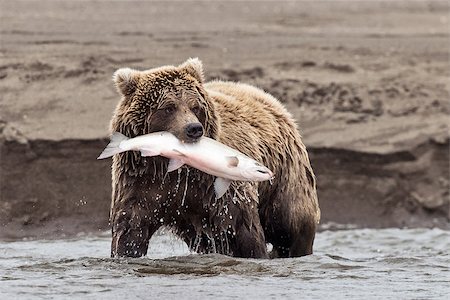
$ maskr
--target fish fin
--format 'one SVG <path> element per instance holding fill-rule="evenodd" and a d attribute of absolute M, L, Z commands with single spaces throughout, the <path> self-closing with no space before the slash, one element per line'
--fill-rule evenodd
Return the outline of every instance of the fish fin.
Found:
<path fill-rule="evenodd" d="M 182 160 L 176 159 L 170 159 L 168 166 L 168 168 L 167 172 L 171 172 L 175 170 L 176 170 L 184 165 L 184 162 Z"/>
<path fill-rule="evenodd" d="M 154 156 L 156 156 L 160 154 L 150 149 L 148 149 L 142 148 L 141 150 L 140 148 L 141 156 L 145 157 Z"/>
<path fill-rule="evenodd" d="M 118 132 L 114 132 L 111 136 L 111 138 L 110 142 L 103 151 L 98 157 L 97 159 L 102 159 L 110 157 L 114 155 L 126 151 L 122 149 L 120 147 L 121 142 L 124 141 L 128 140 L 129 138 L 122 134 Z"/>
<path fill-rule="evenodd" d="M 237 156 L 230 156 L 226 157 L 226 158 L 228 166 L 229 167 L 237 167 L 239 163 L 239 160 Z"/>
<path fill-rule="evenodd" d="M 225 194 L 229 187 L 231 183 L 231 180 L 225 178 L 217 177 L 214 183 L 214 187 L 216 196 L 216 199 L 218 199 L 222 197 Z"/>
<path fill-rule="evenodd" d="M 186 157 L 186 155 L 180 151 L 176 149 L 173 149 L 173 151 L 177 153 L 179 155 L 183 157 Z"/>

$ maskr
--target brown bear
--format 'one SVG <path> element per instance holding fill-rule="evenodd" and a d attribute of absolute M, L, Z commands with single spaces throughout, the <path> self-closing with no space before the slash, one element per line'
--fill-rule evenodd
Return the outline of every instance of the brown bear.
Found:
<path fill-rule="evenodd" d="M 275 174 L 274 182 L 233 182 L 226 194 L 219 199 L 215 199 L 213 183 L 215 178 L 198 170 L 185 166 L 173 172 L 167 173 L 168 159 L 161 157 L 141 157 L 139 152 L 125 152 L 114 156 L 112 170 L 112 200 L 111 213 L 112 237 L 111 254 L 114 258 L 119 256 L 139 257 L 146 254 L 150 238 L 162 226 L 170 227 L 194 251 L 201 253 L 217 253 L 239 257 L 268 258 L 266 243 L 272 243 L 275 257 L 291 257 L 312 254 L 316 227 L 320 218 L 315 179 L 306 150 L 293 119 L 277 99 L 261 90 L 246 84 L 218 81 L 205 83 L 202 63 L 197 59 L 190 59 L 177 67 L 168 66 L 142 71 L 125 68 L 116 71 L 113 79 L 122 98 L 118 104 L 111 121 L 110 129 L 131 137 L 159 131 L 169 131 L 186 143 L 193 143 L 204 135 L 236 149 L 269 167 Z"/>

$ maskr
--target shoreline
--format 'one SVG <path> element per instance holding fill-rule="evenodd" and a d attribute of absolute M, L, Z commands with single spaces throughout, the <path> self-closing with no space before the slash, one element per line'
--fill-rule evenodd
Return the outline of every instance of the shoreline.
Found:
<path fill-rule="evenodd" d="M 40 140 L 28 141 L 24 144 L 9 141 L 0 145 L 3 160 L 1 182 L 2 196 L 3 200 L 0 211 L 1 226 L 0 239 L 31 237 L 38 238 L 47 238 L 53 236 L 73 236 L 80 232 L 94 232 L 108 229 L 108 217 L 111 191 L 110 172 L 110 160 L 100 161 L 95 160 L 98 153 L 108 142 L 106 139 L 50 141 Z M 360 152 L 342 149 L 309 147 L 308 152 L 317 177 L 319 201 L 322 212 L 321 229 L 360 228 L 386 228 L 395 227 L 404 228 L 435 227 L 450 230 L 448 204 L 443 200 L 446 195 L 445 186 L 434 185 L 434 193 L 431 198 L 428 188 L 413 183 L 433 181 L 437 171 L 445 177 L 445 165 L 439 164 L 448 160 L 449 139 L 441 143 L 431 140 L 410 151 L 402 151 L 385 154 Z M 436 172 L 427 173 L 430 168 Z M 25 181 L 29 188 L 24 188 Z M 367 182 L 373 183 L 368 187 Z M 429 161 L 431 155 L 434 159 Z"/>

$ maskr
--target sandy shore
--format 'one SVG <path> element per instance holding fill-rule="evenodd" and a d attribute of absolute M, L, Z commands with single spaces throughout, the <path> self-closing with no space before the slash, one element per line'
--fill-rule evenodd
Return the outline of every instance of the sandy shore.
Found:
<path fill-rule="evenodd" d="M 289 109 L 297 119 L 318 178 L 318 186 L 324 226 L 333 228 L 345 224 L 373 227 L 449 227 L 449 90 L 449 4 L 445 2 L 328 1 L 318 2 L 212 2 L 0 1 L 0 149 L 1 153 L 0 188 L 0 237 L 34 236 L 45 237 L 107 228 L 110 197 L 110 162 L 94 160 L 106 143 L 108 123 L 118 98 L 111 80 L 112 72 L 121 67 L 145 69 L 166 64 L 179 64 L 189 57 L 198 57 L 203 61 L 207 77 L 242 81 L 256 85 L 277 96 Z"/>

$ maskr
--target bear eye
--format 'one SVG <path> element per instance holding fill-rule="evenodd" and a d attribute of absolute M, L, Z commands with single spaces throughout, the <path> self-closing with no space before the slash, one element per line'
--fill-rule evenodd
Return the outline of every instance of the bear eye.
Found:
<path fill-rule="evenodd" d="M 198 114 L 200 110 L 200 108 L 198 105 L 191 108 L 191 109 L 194 114 Z"/>
<path fill-rule="evenodd" d="M 173 106 L 168 106 L 164 108 L 165 113 L 167 114 L 171 114 L 175 111 L 175 107 Z"/>

